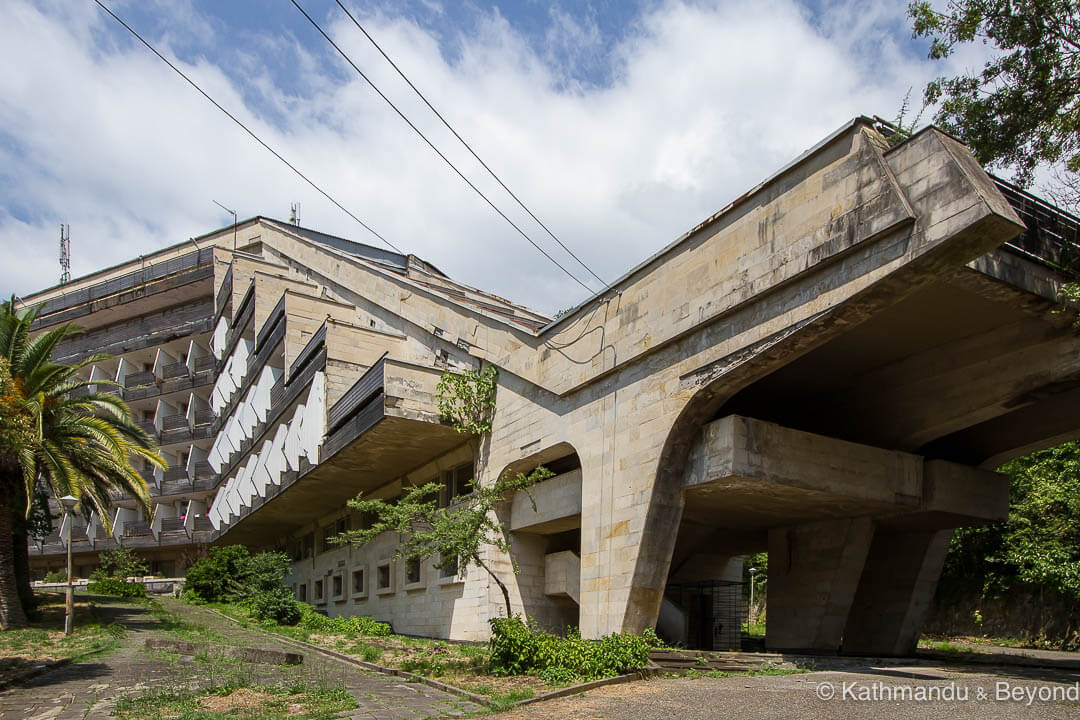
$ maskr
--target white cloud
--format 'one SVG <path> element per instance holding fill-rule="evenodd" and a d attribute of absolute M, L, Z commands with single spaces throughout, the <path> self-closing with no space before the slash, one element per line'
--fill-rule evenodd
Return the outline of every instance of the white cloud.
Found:
<path fill-rule="evenodd" d="M 559 62 L 599 48 L 596 25 L 553 13 L 547 54 L 536 55 L 501 15 L 489 15 L 474 34 L 455 38 L 462 51 L 453 65 L 440 53 L 439 40 L 407 19 L 377 14 L 364 20 L 381 44 L 500 175 L 562 239 L 606 279 L 612 279 L 723 205 L 856 114 L 893 115 L 905 91 L 946 70 L 910 55 L 904 13 L 891 4 L 853 10 L 848 1 L 830 4 L 819 20 L 791 1 L 709 4 L 671 1 L 649 8 L 611 55 L 613 83 L 600 88 L 569 81 Z M 246 215 L 287 216 L 290 201 L 302 201 L 304 225 L 369 243 L 372 238 L 273 159 L 141 46 L 107 41 L 108 19 L 75 3 L 41 7 L 17 1 L 0 29 L 0 157 L 6 189 L 0 208 L 0 247 L 13 261 L 0 266 L 0 288 L 25 293 L 56 282 L 57 223 L 72 225 L 73 273 L 85 273 L 229 223 L 211 201 L 218 200 Z M 576 304 L 585 292 L 543 259 L 463 185 L 350 70 L 334 67 L 293 38 L 226 32 L 185 4 L 160 8 L 176 17 L 167 36 L 149 34 L 156 44 L 213 32 L 217 42 L 247 38 L 235 55 L 242 77 L 201 58 L 180 67 L 306 173 L 392 241 L 463 281 L 548 311 Z M 331 33 L 447 154 L 540 243 L 551 244 L 426 112 L 346 19 L 333 23 Z M 261 71 L 259 58 L 270 52 L 293 58 L 303 97 L 275 85 L 273 73 Z M 251 97 L 273 117 L 259 117 Z M 551 251 L 574 270 L 573 262 L 555 248 Z"/>

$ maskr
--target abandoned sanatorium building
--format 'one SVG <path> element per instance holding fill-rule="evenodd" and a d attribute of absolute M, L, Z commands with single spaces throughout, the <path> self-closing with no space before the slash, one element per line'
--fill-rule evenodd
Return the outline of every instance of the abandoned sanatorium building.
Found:
<path fill-rule="evenodd" d="M 390 621 L 398 632 L 461 639 L 486 638 L 489 618 L 504 612 L 501 594 L 484 572 L 393 563 L 394 536 L 358 548 L 327 545 L 324 538 L 361 522 L 345 505 L 357 493 L 394 498 L 404 485 L 440 480 L 444 503 L 503 472 L 546 465 L 557 474 L 535 488 L 536 507 L 520 496 L 501 511 L 519 573 L 492 548 L 484 558 L 509 579 L 514 607 L 553 629 L 578 624 L 586 637 L 656 626 L 669 638 L 702 648 L 735 646 L 742 608 L 723 583 L 741 579 L 742 555 L 768 549 L 768 648 L 895 655 L 915 648 L 953 528 L 1005 517 L 1008 482 L 991 470 L 1009 458 L 1074 437 L 1080 427 L 1080 341 L 1057 300 L 1076 246 L 1076 220 L 985 173 L 962 144 L 931 127 L 890 149 L 873 121 L 859 117 L 573 311 L 557 320 L 454 281 L 423 261 L 260 216 L 22 299 L 43 308 L 39 328 L 71 320 L 87 329 L 56 352 L 66 362 L 103 350 L 114 358 L 90 368 L 91 377 L 111 380 L 164 450 L 171 469 L 146 473 L 156 511 L 148 518 L 119 496 L 110 534 L 98 517 L 71 529 L 75 563 L 85 575 L 99 550 L 121 544 L 139 550 L 160 574 L 180 574 L 206 544 L 236 544 L 291 553 L 295 593 L 330 615 L 363 614 Z M 441 373 L 488 364 L 500 370 L 492 433 L 480 443 L 439 422 L 435 396 Z M 30 548 L 35 569 L 63 566 L 63 532 Z"/>

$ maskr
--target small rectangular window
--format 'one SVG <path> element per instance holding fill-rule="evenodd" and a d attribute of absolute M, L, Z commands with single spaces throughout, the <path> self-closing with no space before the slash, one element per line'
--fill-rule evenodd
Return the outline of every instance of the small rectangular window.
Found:
<path fill-rule="evenodd" d="M 344 598 L 344 582 L 342 574 L 337 574 L 332 577 L 332 587 L 333 599 L 340 600 Z"/>
<path fill-rule="evenodd" d="M 366 597 L 367 593 L 366 580 L 366 572 L 364 568 L 353 569 L 351 574 L 352 584 L 352 597 L 357 598 Z"/>
<path fill-rule="evenodd" d="M 297 595 L 297 599 L 301 602 L 307 602 L 308 599 L 307 594 L 307 584 L 300 584 L 299 589 Z"/>
<path fill-rule="evenodd" d="M 459 567 L 458 558 L 455 557 L 444 562 L 443 563 L 439 573 L 440 579 L 452 578 L 457 576 Z"/>
<path fill-rule="evenodd" d="M 321 603 L 325 602 L 324 587 L 324 580 L 316 580 L 315 583 L 315 598 L 316 602 Z"/>
<path fill-rule="evenodd" d="M 392 565 L 390 560 L 385 560 L 378 563 L 376 575 L 377 594 L 387 594 L 394 593 Z"/>
<path fill-rule="evenodd" d="M 406 585 L 416 585 L 420 583 L 421 579 L 421 565 L 420 560 L 415 558 L 407 560 L 406 565 Z"/>

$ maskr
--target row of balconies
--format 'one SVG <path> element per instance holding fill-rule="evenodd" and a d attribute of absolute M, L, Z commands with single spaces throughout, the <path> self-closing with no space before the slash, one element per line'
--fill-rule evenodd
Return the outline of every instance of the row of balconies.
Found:
<path fill-rule="evenodd" d="M 206 514 L 207 504 L 204 500 L 193 499 L 181 504 L 180 509 L 163 504 L 158 504 L 152 520 L 147 521 L 139 511 L 126 508 L 116 508 L 112 523 L 112 533 L 108 531 L 95 512 L 88 521 L 77 517 L 71 518 L 72 552 L 98 551 L 122 546 L 133 547 L 159 545 L 180 545 L 195 542 L 209 542 L 214 529 Z M 68 519 L 65 515 L 58 528 L 37 543 L 32 543 L 30 549 L 33 554 L 48 555 L 66 551 L 66 540 L 69 536 Z"/>

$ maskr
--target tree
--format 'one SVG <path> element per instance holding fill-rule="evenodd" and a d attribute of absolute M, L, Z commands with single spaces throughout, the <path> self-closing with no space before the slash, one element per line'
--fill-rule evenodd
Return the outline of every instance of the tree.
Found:
<path fill-rule="evenodd" d="M 121 491 L 135 498 L 150 516 L 150 498 L 146 482 L 132 464 L 132 457 L 140 457 L 161 468 L 167 467 L 148 434 L 135 423 L 130 411 L 121 398 L 95 390 L 103 381 L 91 382 L 78 374 L 84 367 L 107 358 L 98 354 L 72 366 L 55 363 L 50 359 L 58 342 L 79 330 L 67 324 L 30 336 L 37 309 L 16 310 L 14 298 L 0 305 L 0 353 L 11 375 L 12 401 L 30 422 L 30 436 L 20 435 L 14 443 L 0 449 L 0 537 L 13 537 L 18 523 L 33 509 L 38 480 L 46 485 L 54 496 L 72 495 L 80 500 L 77 510 L 87 516 L 95 510 L 109 526 L 110 491 Z M 24 536 L 16 536 L 10 549 L 0 544 L 0 623 L 5 628 L 26 623 L 25 610 L 18 598 L 20 584 L 29 585 L 29 577 L 17 581 L 14 576 L 20 555 L 26 552 Z"/>
<path fill-rule="evenodd" d="M 441 486 L 434 482 L 411 488 L 401 498 L 391 502 L 380 499 L 365 499 L 361 493 L 348 502 L 349 507 L 372 519 L 368 527 L 343 533 L 330 540 L 335 543 L 366 544 L 385 532 L 397 532 L 400 540 L 393 558 L 409 562 L 423 562 L 436 555 L 435 568 L 457 568 L 459 572 L 472 565 L 482 568 L 496 583 L 502 592 L 508 618 L 512 613 L 509 591 L 505 583 L 481 557 L 482 550 L 490 545 L 505 553 L 511 551 L 507 535 L 495 512 L 498 505 L 510 499 L 519 490 L 526 491 L 535 484 L 554 475 L 541 465 L 528 474 L 506 472 L 491 485 L 473 484 L 471 493 L 457 500 L 447 507 L 439 507 L 438 498 Z"/>
<path fill-rule="evenodd" d="M 982 164 L 1014 168 L 1018 184 L 1030 185 L 1036 168 L 1042 164 L 1064 166 L 1063 188 L 1080 168 L 1080 111 L 1077 100 L 1080 89 L 1080 4 L 1071 0 L 950 0 L 944 12 L 935 11 L 928 0 L 921 0 L 908 4 L 915 37 L 931 37 L 930 57 L 937 60 L 950 56 L 958 46 L 979 41 L 995 47 L 997 52 L 978 71 L 935 80 L 926 87 L 925 98 L 931 104 L 942 102 L 935 118 L 938 124 L 964 141 Z"/>
<path fill-rule="evenodd" d="M 0 477 L 22 476 L 22 470 L 17 458 L 23 449 L 33 445 L 34 439 L 32 419 L 30 413 L 25 407 L 13 381 L 6 358 L 0 357 Z M 0 569 L 0 625 L 4 628 L 26 624 L 26 617 L 19 594 L 14 569 L 14 544 L 18 539 L 11 522 L 16 514 L 12 495 L 0 487 L 0 563 L 5 564 Z"/>
<path fill-rule="evenodd" d="M 943 573 L 939 597 L 978 595 L 983 598 L 999 598 L 1028 593 L 1036 595 L 1046 594 L 1059 600 L 1066 613 L 1063 642 L 1069 642 L 1077 621 L 1076 613 L 1080 610 L 1080 443 L 1072 442 L 1011 461 L 998 469 L 1012 477 L 1008 520 L 987 526 L 963 528 L 955 531 Z"/>

